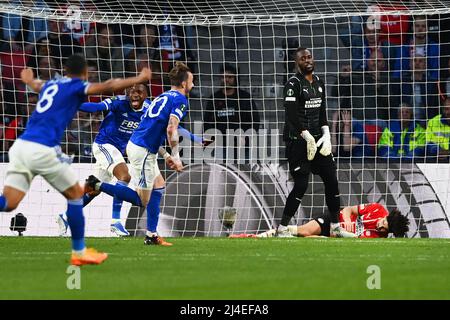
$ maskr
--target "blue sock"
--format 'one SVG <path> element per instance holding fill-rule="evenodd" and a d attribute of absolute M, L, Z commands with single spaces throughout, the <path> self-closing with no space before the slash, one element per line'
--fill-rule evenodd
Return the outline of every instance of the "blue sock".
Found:
<path fill-rule="evenodd" d="M 83 213 L 83 199 L 82 198 L 75 200 L 68 200 L 68 206 L 66 214 L 68 223 L 71 231 L 72 237 L 72 249 L 75 251 L 82 251 L 85 247 L 84 237 L 85 227 L 85 221 Z"/>
<path fill-rule="evenodd" d="M 83 207 L 87 206 L 96 196 L 91 196 L 88 194 L 84 194 L 83 197 Z"/>
<path fill-rule="evenodd" d="M 2 195 L 0 197 L 0 212 L 2 212 L 6 211 L 7 207 L 7 202 L 6 198 Z"/>
<path fill-rule="evenodd" d="M 142 206 L 142 204 L 139 196 L 137 192 L 128 187 L 120 185 L 114 185 L 102 182 L 100 186 L 100 191 L 104 192 L 114 197 L 116 197 L 121 200 L 129 202 L 137 206 Z"/>
<path fill-rule="evenodd" d="M 165 191 L 165 190 L 164 186 L 163 188 L 155 189 L 152 191 L 149 203 L 147 205 L 147 230 L 154 233 L 157 231 L 157 227 L 159 219 L 160 209 L 160 205 L 161 199 Z"/>
<path fill-rule="evenodd" d="M 115 195 L 113 199 L 112 214 L 112 219 L 116 219 L 114 220 L 120 219 L 120 215 L 123 201 L 116 196 Z M 127 182 L 118 180 L 120 181 L 117 181 L 116 185 L 125 186 L 125 188 L 128 184 Z"/>

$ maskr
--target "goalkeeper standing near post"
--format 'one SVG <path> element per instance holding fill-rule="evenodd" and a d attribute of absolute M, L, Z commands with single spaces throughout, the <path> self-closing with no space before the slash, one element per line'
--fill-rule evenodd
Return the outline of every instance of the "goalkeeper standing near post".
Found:
<path fill-rule="evenodd" d="M 335 237 L 356 237 L 355 234 L 347 231 L 339 225 L 338 215 L 341 208 L 335 162 L 333 158 L 330 133 L 327 119 L 325 93 L 325 87 L 323 82 L 314 72 L 315 63 L 311 53 L 307 48 L 300 47 L 296 51 L 295 61 L 297 69 L 297 73 L 289 79 L 284 88 L 285 124 L 283 136 L 286 146 L 286 153 L 289 165 L 289 169 L 294 179 L 294 186 L 287 199 L 280 225 L 277 229 L 277 237 L 292 237 L 287 227 L 291 219 L 295 214 L 308 187 L 310 172 L 320 176 L 325 186 L 325 195 L 330 217 L 330 236 Z"/>

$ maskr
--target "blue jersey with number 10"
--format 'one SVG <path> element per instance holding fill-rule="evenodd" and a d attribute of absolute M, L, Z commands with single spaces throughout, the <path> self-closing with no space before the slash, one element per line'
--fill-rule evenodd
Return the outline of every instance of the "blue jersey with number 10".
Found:
<path fill-rule="evenodd" d="M 63 78 L 47 81 L 41 89 L 35 111 L 32 114 L 26 126 L 26 130 L 19 138 L 25 140 L 34 142 L 51 147 L 57 146 L 60 144 L 64 131 L 73 119 L 78 109 L 86 98 L 88 83 L 77 78 L 73 78 L 63 77 Z"/>
<path fill-rule="evenodd" d="M 150 105 L 146 106 L 147 101 L 143 103 L 147 109 L 137 129 L 134 130 L 130 140 L 137 145 L 145 148 L 155 155 L 159 148 L 166 137 L 166 131 L 170 116 L 174 116 L 181 121 L 188 111 L 188 101 L 186 96 L 174 90 L 170 90 L 165 92 L 152 101 Z"/>

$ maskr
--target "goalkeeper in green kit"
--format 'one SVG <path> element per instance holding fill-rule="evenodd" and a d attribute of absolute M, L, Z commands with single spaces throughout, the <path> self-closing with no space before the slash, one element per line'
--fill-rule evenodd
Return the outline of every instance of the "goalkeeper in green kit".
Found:
<path fill-rule="evenodd" d="M 291 219 L 295 214 L 308 187 L 310 173 L 316 174 L 320 176 L 325 186 L 325 194 L 330 220 L 330 236 L 335 237 L 356 237 L 355 234 L 347 231 L 339 225 L 338 215 L 341 208 L 336 169 L 336 164 L 333 158 L 330 133 L 327 119 L 324 82 L 314 73 L 314 60 L 309 49 L 299 47 L 296 51 L 295 61 L 297 69 L 297 73 L 289 79 L 284 88 L 285 125 L 283 136 L 286 146 L 286 152 L 290 172 L 294 180 L 294 186 L 287 199 L 280 225 L 277 229 L 277 237 L 291 237 L 287 227 Z"/>

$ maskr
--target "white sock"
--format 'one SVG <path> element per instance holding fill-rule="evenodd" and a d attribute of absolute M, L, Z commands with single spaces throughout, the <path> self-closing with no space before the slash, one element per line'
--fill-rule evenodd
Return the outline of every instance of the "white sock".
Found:
<path fill-rule="evenodd" d="M 258 238 L 273 237 L 274 237 L 274 236 L 276 232 L 276 230 L 274 229 L 270 229 L 272 230 L 269 230 L 265 232 L 258 234 L 257 235 Z"/>
<path fill-rule="evenodd" d="M 297 236 L 298 232 L 297 226 L 295 225 L 291 225 L 287 226 L 289 233 L 294 236 Z"/>
<path fill-rule="evenodd" d="M 120 224 L 121 220 L 119 219 L 112 219 L 112 224 L 118 223 L 119 222 Z"/>
<path fill-rule="evenodd" d="M 335 229 L 339 227 L 341 225 L 338 223 L 330 223 L 330 227 L 331 229 Z"/>
<path fill-rule="evenodd" d="M 146 233 L 147 236 L 150 237 L 157 236 L 157 233 L 156 232 L 154 233 L 147 230 Z"/>
<path fill-rule="evenodd" d="M 82 256 L 85 252 L 86 248 L 85 248 L 81 250 L 72 250 L 72 253 L 78 256 Z"/>

